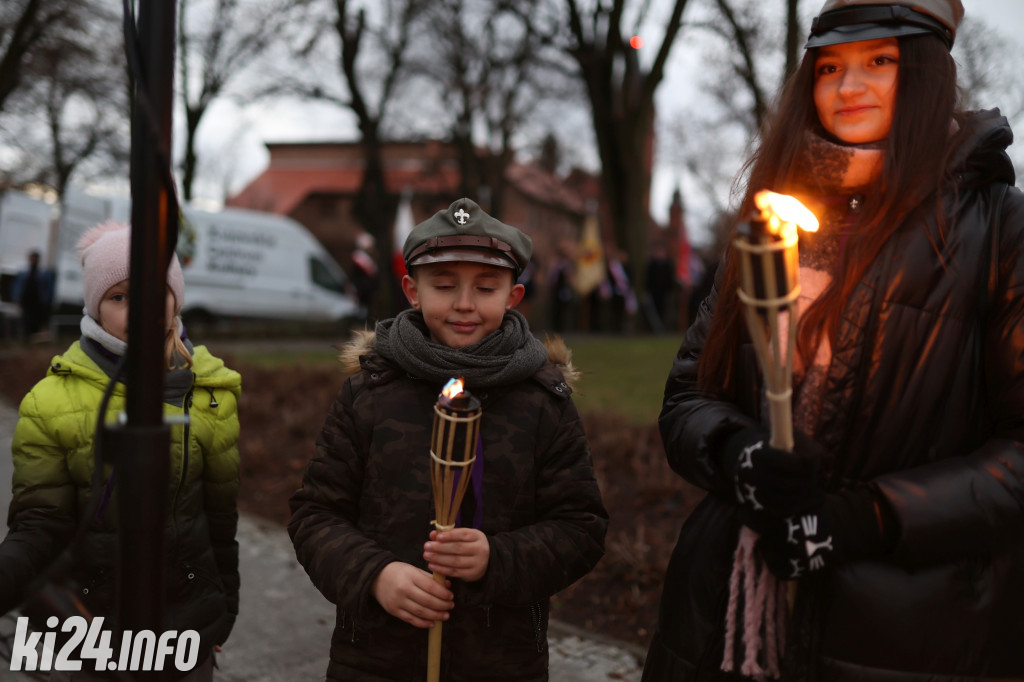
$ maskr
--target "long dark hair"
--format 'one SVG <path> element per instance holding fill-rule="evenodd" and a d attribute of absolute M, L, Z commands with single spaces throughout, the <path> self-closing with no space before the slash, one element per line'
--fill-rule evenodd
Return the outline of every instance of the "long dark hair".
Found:
<path fill-rule="evenodd" d="M 888 238 L 912 212 L 932 211 L 941 229 L 944 222 L 941 193 L 950 183 L 950 158 L 965 131 L 954 62 L 942 40 L 930 34 L 899 37 L 900 52 L 893 119 L 886 146 L 882 169 L 866 197 L 855 228 L 842 253 L 835 276 L 820 297 L 801 316 L 796 347 L 803 361 L 809 364 L 823 335 L 833 340 L 845 302 Z M 753 208 L 753 194 L 763 189 L 798 195 L 793 179 L 807 143 L 805 135 L 792 131 L 812 131 L 827 136 L 819 121 L 813 98 L 816 49 L 810 49 L 781 92 L 776 111 L 761 133 L 761 145 L 744 166 L 747 183 L 737 220 L 744 220 Z M 745 334 L 741 307 L 736 293 L 738 268 L 733 253 L 727 255 L 724 278 L 698 369 L 699 385 L 705 390 L 735 395 L 735 353 Z"/>

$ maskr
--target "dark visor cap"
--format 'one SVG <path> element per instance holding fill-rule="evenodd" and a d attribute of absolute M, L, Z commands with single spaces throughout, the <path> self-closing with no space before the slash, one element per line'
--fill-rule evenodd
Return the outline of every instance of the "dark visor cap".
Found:
<path fill-rule="evenodd" d="M 446 262 L 473 262 L 512 269 L 518 277 L 529 261 L 532 254 L 532 240 L 525 233 L 490 216 L 471 200 L 464 197 L 452 203 L 449 208 L 438 212 L 414 228 L 407 238 L 403 248 L 403 255 L 407 268 L 423 264 Z"/>
<path fill-rule="evenodd" d="M 944 41 L 948 49 L 952 47 L 955 36 L 954 31 L 934 17 L 901 5 L 871 5 L 848 7 L 827 12 L 814 19 L 809 39 L 805 45 L 805 49 L 852 42 L 920 34 L 934 33 Z"/>

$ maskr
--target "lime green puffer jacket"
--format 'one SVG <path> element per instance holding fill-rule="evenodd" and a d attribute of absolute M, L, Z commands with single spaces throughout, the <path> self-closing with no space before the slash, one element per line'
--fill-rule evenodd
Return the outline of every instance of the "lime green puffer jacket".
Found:
<path fill-rule="evenodd" d="M 202 346 L 194 348 L 194 379 L 180 406 L 164 403 L 165 414 L 172 418 L 167 520 L 165 526 L 165 601 L 166 629 L 197 629 L 207 646 L 225 642 L 238 610 L 237 496 L 240 478 L 237 405 L 242 378 Z M 8 516 L 9 533 L 0 546 L 0 614 L 22 602 L 29 585 L 67 546 L 88 503 L 93 471 L 93 446 L 97 414 L 109 378 L 76 342 L 63 354 L 54 357 L 47 375 L 22 400 L 12 446 L 14 462 L 13 497 Z M 111 480 L 109 464 L 103 478 L 112 494 L 100 513 L 89 519 L 82 552 L 74 556 L 71 579 L 82 601 L 92 614 L 115 617 L 117 537 L 117 489 L 128 483 L 115 475 Z M 108 405 L 106 421 L 112 423 L 125 408 L 125 386 L 118 382 Z"/>

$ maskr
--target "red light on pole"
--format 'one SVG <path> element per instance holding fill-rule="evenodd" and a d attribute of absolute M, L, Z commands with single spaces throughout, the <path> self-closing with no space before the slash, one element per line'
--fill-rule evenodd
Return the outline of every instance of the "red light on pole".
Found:
<path fill-rule="evenodd" d="M 640 36 L 631 36 L 629 43 L 631 48 L 638 50 L 643 47 L 644 41 Z"/>

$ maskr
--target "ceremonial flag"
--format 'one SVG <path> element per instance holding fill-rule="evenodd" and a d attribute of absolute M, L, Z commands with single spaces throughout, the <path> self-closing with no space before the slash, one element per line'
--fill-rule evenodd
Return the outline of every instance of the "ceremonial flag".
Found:
<path fill-rule="evenodd" d="M 415 224 L 411 205 L 412 193 L 406 190 L 402 195 L 397 211 L 393 231 L 392 273 L 399 278 L 407 274 L 403 256 L 403 247 L 408 236 L 414 228 Z"/>
<path fill-rule="evenodd" d="M 576 291 L 580 296 L 586 296 L 603 282 L 606 275 L 605 262 L 596 213 L 591 213 L 586 217 L 582 231 L 575 264 L 576 270 L 574 283 Z"/>

